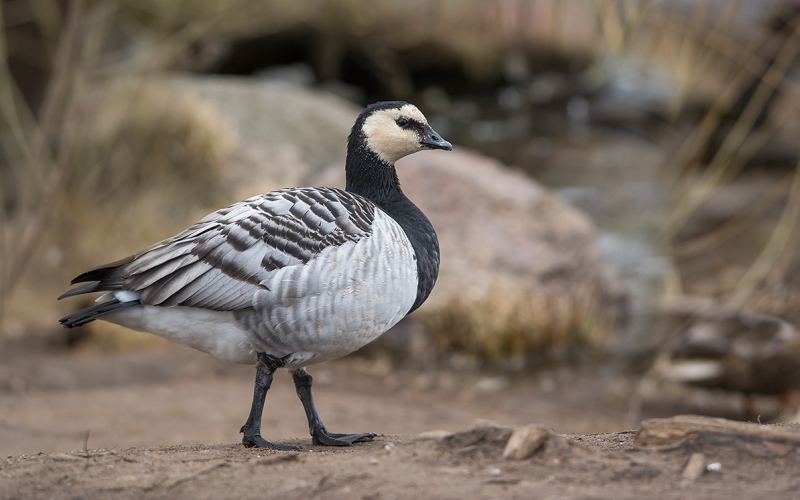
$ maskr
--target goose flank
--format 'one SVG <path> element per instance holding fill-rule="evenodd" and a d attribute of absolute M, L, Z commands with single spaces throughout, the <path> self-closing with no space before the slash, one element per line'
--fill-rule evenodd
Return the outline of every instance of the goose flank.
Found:
<path fill-rule="evenodd" d="M 225 361 L 256 365 L 254 395 L 249 415 L 242 429 L 244 446 L 286 450 L 299 448 L 272 443 L 261 437 L 261 420 L 267 392 L 277 369 L 288 368 L 306 414 L 313 444 L 343 446 L 375 437 L 373 433 L 338 434 L 325 429 L 311 396 L 312 379 L 305 366 L 343 357 L 372 341 L 426 301 L 436 281 L 440 256 L 436 232 L 427 217 L 403 194 L 394 165 L 398 159 L 424 149 L 453 149 L 428 124 L 423 114 L 410 103 L 396 101 L 371 104 L 359 115 L 347 140 L 346 190 L 323 187 L 287 188 L 259 195 L 214 212 L 174 237 L 168 238 L 125 259 L 87 271 L 71 281 L 77 285 L 58 298 L 103 291 L 96 304 L 60 319 L 61 324 L 69 329 L 100 319 L 152 334 L 204 352 Z"/>

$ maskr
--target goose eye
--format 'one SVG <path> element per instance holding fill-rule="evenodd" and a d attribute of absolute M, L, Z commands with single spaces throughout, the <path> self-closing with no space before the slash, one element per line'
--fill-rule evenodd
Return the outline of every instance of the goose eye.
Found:
<path fill-rule="evenodd" d="M 398 126 L 402 128 L 406 128 L 409 124 L 409 120 L 407 118 L 401 117 L 395 120 Z"/>

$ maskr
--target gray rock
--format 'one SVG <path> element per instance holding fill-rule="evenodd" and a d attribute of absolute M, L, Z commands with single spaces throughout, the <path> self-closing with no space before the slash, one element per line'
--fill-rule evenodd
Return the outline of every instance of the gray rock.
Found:
<path fill-rule="evenodd" d="M 361 108 L 330 94 L 318 92 L 285 82 L 250 78 L 210 76 L 194 77 L 182 76 L 168 79 L 167 84 L 181 91 L 194 94 L 223 123 L 233 139 L 224 173 L 225 182 L 232 186 L 236 200 L 279 188 L 307 184 L 310 177 L 332 164 L 344 165 L 346 138 Z"/>

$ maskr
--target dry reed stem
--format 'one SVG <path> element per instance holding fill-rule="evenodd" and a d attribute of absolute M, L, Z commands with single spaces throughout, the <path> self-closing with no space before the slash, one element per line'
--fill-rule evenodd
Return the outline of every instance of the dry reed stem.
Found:
<path fill-rule="evenodd" d="M 42 105 L 40 127 L 33 127 L 25 132 L 25 137 L 18 137 L 19 144 L 28 152 L 25 181 L 19 187 L 19 198 L 16 218 L 25 217 L 24 225 L 21 220 L 10 221 L 7 213 L 3 215 L 5 232 L 12 228 L 15 232 L 12 245 L 8 239 L 11 235 L 3 234 L 2 285 L 0 289 L 0 327 L 5 319 L 5 311 L 9 298 L 36 252 L 50 222 L 64 196 L 64 184 L 68 176 L 69 158 L 73 144 L 69 136 L 58 138 L 66 141 L 55 158 L 51 158 L 49 143 L 61 124 L 68 122 L 71 89 L 70 84 L 75 75 L 73 68 L 78 41 L 78 27 L 84 12 L 84 0 L 75 0 L 69 4 L 66 26 L 59 43 L 52 80 L 48 88 Z M 12 128 L 22 131 L 21 121 L 12 116 Z M 11 79 L 6 58 L 2 65 L 10 83 Z M 10 103 L 14 109 L 20 104 Z M 10 93 L 4 93 L 9 100 Z"/>
<path fill-rule="evenodd" d="M 786 193 L 786 178 L 796 175 L 792 173 L 774 183 L 770 189 L 760 195 L 758 199 L 749 207 L 747 211 L 725 222 L 718 227 L 709 231 L 686 242 L 672 243 L 672 255 L 677 258 L 688 258 L 711 251 L 723 245 L 753 226 L 761 220 L 769 209 Z"/>
<path fill-rule="evenodd" d="M 789 243 L 797 232 L 800 224 L 800 162 L 795 170 L 789 193 L 789 197 L 780 218 L 771 234 L 769 239 L 756 259 L 734 287 L 734 294 L 739 297 L 747 297 L 752 294 L 753 290 L 763 282 L 780 260 L 780 256 L 789 248 Z"/>
<path fill-rule="evenodd" d="M 776 55 L 775 61 L 768 69 L 742 113 L 737 119 L 731 130 L 725 137 L 722 144 L 701 177 L 677 205 L 667 223 L 667 234 L 675 234 L 703 202 L 707 200 L 717 187 L 724 182 L 729 181 L 766 142 L 783 123 L 797 109 L 791 101 L 773 113 L 774 117 L 763 126 L 754 128 L 757 117 L 761 113 L 772 93 L 779 90 L 780 84 L 785 81 L 786 73 L 800 51 L 800 31 L 796 27 Z"/>
<path fill-rule="evenodd" d="M 738 97 L 742 86 L 748 77 L 761 74 L 767 63 L 758 51 L 758 47 L 767 43 L 758 37 L 754 37 L 748 46 L 742 47 L 715 29 L 710 32 L 705 45 L 710 55 L 717 51 L 723 55 L 727 55 L 729 60 L 738 62 L 736 70 L 704 116 L 689 136 L 670 159 L 668 164 L 675 173 L 675 180 L 673 184 L 677 189 L 679 180 L 690 178 L 699 166 L 692 161 L 707 144 L 718 127 L 725 112 L 731 108 Z M 693 66 L 683 70 L 684 73 L 693 71 L 697 68 Z"/>

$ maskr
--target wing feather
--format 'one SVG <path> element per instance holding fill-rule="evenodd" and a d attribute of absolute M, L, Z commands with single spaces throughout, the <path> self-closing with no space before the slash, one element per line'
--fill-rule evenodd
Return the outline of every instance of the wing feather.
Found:
<path fill-rule="evenodd" d="M 357 195 L 333 188 L 292 188 L 272 192 L 245 200 L 208 215 L 182 233 L 151 246 L 119 266 L 107 266 L 89 277 L 98 280 L 96 286 L 86 285 L 76 288 L 74 294 L 93 291 L 122 290 L 141 292 L 140 303 L 165 306 L 186 306 L 222 310 L 237 310 L 251 307 L 260 283 L 268 282 L 271 275 L 278 270 L 290 266 L 305 265 L 327 248 L 358 240 L 371 234 L 375 207 L 371 202 Z"/>
<path fill-rule="evenodd" d="M 171 275 L 180 269 L 191 265 L 195 263 L 199 260 L 197 256 L 193 255 L 184 255 L 178 254 L 178 255 L 160 264 L 154 260 L 149 267 L 142 268 L 136 271 L 132 271 L 127 284 L 130 288 L 137 289 L 143 289 L 149 287 L 158 281 Z"/>
<path fill-rule="evenodd" d="M 162 278 L 153 284 L 142 289 L 142 294 L 140 300 L 143 304 L 156 305 L 161 305 L 176 293 L 188 285 L 212 270 L 212 266 L 204 262 L 195 262 L 187 266 L 181 267 L 170 274 Z"/>

